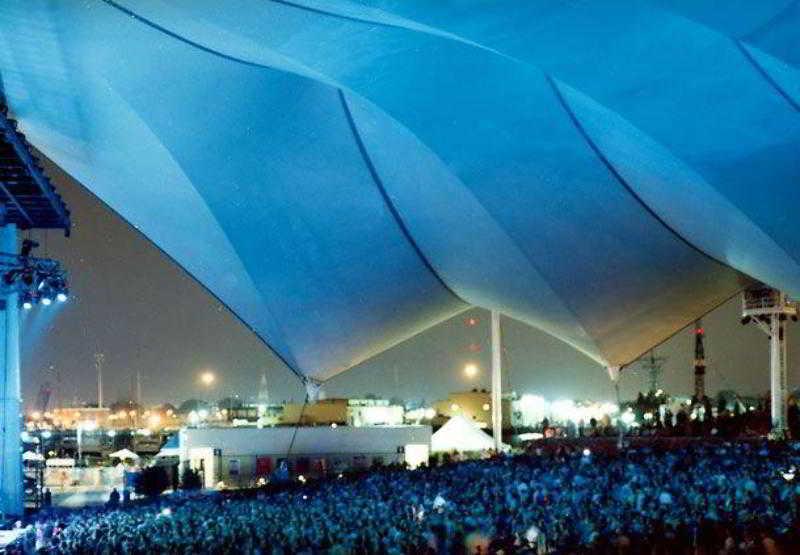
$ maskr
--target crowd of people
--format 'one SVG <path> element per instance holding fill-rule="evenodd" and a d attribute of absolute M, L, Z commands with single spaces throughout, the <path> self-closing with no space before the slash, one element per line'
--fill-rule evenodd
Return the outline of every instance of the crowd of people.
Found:
<path fill-rule="evenodd" d="M 165 495 L 150 503 L 117 508 L 91 509 L 41 516 L 33 522 L 11 552 L 119 554 L 167 553 L 344 554 L 500 553 L 675 554 L 729 555 L 743 553 L 787 554 L 800 552 L 800 451 L 791 447 L 758 443 L 700 443 L 671 450 L 637 448 L 610 455 L 583 450 L 496 457 L 414 470 L 384 469 L 273 490 L 266 489 L 228 494 Z"/>

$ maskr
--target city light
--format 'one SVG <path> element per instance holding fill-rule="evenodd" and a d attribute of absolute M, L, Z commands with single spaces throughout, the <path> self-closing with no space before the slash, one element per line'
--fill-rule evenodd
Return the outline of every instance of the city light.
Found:
<path fill-rule="evenodd" d="M 624 424 L 628 425 L 629 426 L 635 422 L 635 416 L 633 412 L 629 410 L 622 414 L 621 418 Z"/>
<path fill-rule="evenodd" d="M 471 379 L 477 376 L 479 369 L 477 365 L 473 363 L 467 363 L 464 368 L 464 373 L 466 377 Z"/>

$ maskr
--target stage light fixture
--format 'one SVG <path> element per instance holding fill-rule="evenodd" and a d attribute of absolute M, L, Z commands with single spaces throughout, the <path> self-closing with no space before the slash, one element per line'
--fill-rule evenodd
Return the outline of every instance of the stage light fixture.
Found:
<path fill-rule="evenodd" d="M 48 306 L 52 304 L 52 299 L 46 296 L 41 297 L 41 301 L 44 306 Z"/>
<path fill-rule="evenodd" d="M 29 300 L 28 302 L 27 300 L 22 303 L 22 307 L 26 310 L 31 310 L 33 306 L 33 305 Z"/>
<path fill-rule="evenodd" d="M 67 301 L 68 297 L 66 293 L 64 292 L 59 292 L 56 296 L 57 301 L 62 303 Z"/>

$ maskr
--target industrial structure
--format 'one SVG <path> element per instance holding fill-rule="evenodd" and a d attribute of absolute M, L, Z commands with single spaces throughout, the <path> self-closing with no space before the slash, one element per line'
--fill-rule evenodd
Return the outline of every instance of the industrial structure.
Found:
<path fill-rule="evenodd" d="M 770 379 L 772 432 L 776 436 L 781 437 L 785 435 L 787 428 L 788 392 L 786 332 L 788 320 L 798 321 L 798 306 L 785 293 L 766 286 L 757 286 L 748 289 L 742 293 L 742 325 L 754 324 L 768 335 L 770 342 Z"/>
<path fill-rule="evenodd" d="M 20 371 L 20 309 L 33 309 L 34 302 L 49 305 L 53 302 L 66 299 L 67 288 L 65 275 L 57 261 L 32 257 L 32 251 L 37 246 L 34 241 L 25 240 L 20 248 L 18 230 L 59 228 L 68 233 L 70 228 L 69 212 L 34 158 L 24 136 L 17 131 L 16 124 L 8 115 L 5 107 L 0 105 L 0 226 L 0 293 L 2 309 L 0 313 L 0 424 L 0 514 L 20 516 L 23 512 L 22 444 L 20 435 L 22 431 Z"/>
<path fill-rule="evenodd" d="M 694 340 L 694 361 L 693 365 L 694 371 L 694 387 L 693 404 L 703 404 L 707 398 L 706 393 L 706 366 L 704 341 L 705 333 L 701 319 L 695 322 L 693 330 Z"/>

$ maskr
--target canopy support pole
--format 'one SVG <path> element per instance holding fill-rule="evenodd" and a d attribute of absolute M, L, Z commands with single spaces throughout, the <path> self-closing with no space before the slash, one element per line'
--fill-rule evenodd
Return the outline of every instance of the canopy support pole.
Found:
<path fill-rule="evenodd" d="M 786 330 L 785 315 L 773 314 L 770 320 L 770 371 L 771 393 L 771 411 L 772 431 L 774 435 L 781 437 L 785 435 L 787 427 L 787 415 L 788 411 L 787 402 L 788 395 L 787 374 L 786 364 L 787 354 L 785 335 Z"/>
<path fill-rule="evenodd" d="M 3 308 L 0 317 L 0 370 L 2 377 L 0 384 L 0 415 L 2 419 L 0 433 L 1 444 L 0 452 L 0 509 L 4 516 L 22 516 L 24 509 L 21 447 L 22 419 L 21 414 L 19 293 L 16 288 L 10 287 L 5 290 Z M 7 223 L 0 228 L 0 252 L 16 255 L 18 249 L 17 242 L 17 229 L 15 224 Z"/>
<path fill-rule="evenodd" d="M 491 310 L 491 339 L 492 357 L 491 362 L 492 366 L 491 383 L 491 402 L 493 434 L 495 451 L 499 453 L 502 447 L 502 354 L 500 317 L 500 313 L 495 310 Z"/>

